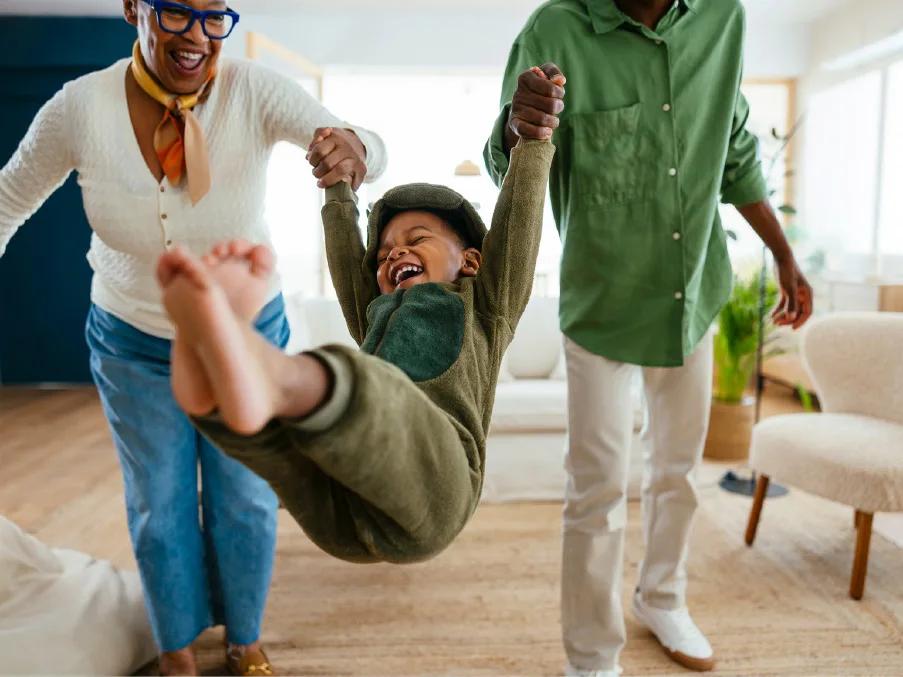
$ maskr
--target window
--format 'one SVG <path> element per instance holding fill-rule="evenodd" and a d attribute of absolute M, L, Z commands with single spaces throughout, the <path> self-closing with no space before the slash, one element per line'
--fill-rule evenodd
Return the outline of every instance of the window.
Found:
<path fill-rule="evenodd" d="M 806 122 L 804 223 L 814 245 L 825 253 L 828 277 L 892 279 L 903 278 L 903 158 L 897 149 L 903 148 L 903 60 L 889 66 L 872 70 L 815 93 L 811 98 Z"/>
<path fill-rule="evenodd" d="M 281 142 L 274 147 L 268 167 L 264 217 L 269 226 L 277 258 L 277 268 L 285 295 L 300 293 L 310 296 L 322 294 L 324 290 L 323 281 L 324 258 L 322 227 L 319 213 L 322 202 L 322 196 L 311 173 L 311 168 L 305 157 L 306 150 L 286 142 Z M 310 78 L 298 81 L 310 93 L 316 96 L 317 82 Z"/>
<path fill-rule="evenodd" d="M 877 196 L 881 74 L 873 71 L 817 93 L 810 99 L 805 126 L 804 182 L 805 200 L 800 213 L 807 230 L 820 248 L 827 254 L 827 266 L 829 270 L 857 273 L 869 271 L 874 245 L 875 201 Z"/>
<path fill-rule="evenodd" d="M 776 207 L 784 203 L 788 180 L 785 155 L 781 150 L 782 142 L 774 137 L 772 129 L 780 135 L 787 135 L 795 123 L 791 115 L 791 81 L 786 80 L 766 81 L 752 81 L 744 82 L 741 89 L 750 106 L 750 116 L 746 128 L 759 138 L 763 167 L 770 189 L 776 191 L 771 200 Z M 733 205 L 721 205 L 720 210 L 723 226 L 735 235 L 736 240 L 729 240 L 729 250 L 736 271 L 743 273 L 750 268 L 759 266 L 761 262 L 762 242 Z"/>
<path fill-rule="evenodd" d="M 903 60 L 889 69 L 887 85 L 887 100 L 885 117 L 886 125 L 884 143 L 884 160 L 881 192 L 882 198 L 878 244 L 882 259 L 882 268 L 884 272 L 894 275 L 903 275 L 903 155 L 900 151 L 903 147 Z"/>

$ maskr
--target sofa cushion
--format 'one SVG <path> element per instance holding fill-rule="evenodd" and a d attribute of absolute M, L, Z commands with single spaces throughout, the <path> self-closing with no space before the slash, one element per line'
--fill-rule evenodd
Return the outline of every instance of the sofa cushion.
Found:
<path fill-rule="evenodd" d="M 514 337 L 507 351 L 507 366 L 511 374 L 518 379 L 541 379 L 548 378 L 558 362 L 562 341 L 558 319 L 558 298 L 531 298 L 515 331 Z"/>
<path fill-rule="evenodd" d="M 831 500 L 838 501 L 867 512 L 890 512 L 903 511 L 903 425 L 861 415 L 819 413 L 815 414 L 795 414 L 772 417 L 756 425 L 753 432 L 750 459 L 750 467 L 779 481 Z"/>
<path fill-rule="evenodd" d="M 564 431 L 567 427 L 567 382 L 544 379 L 517 379 L 513 381 L 498 383 L 495 404 L 490 427 L 490 434 L 503 432 Z"/>
<path fill-rule="evenodd" d="M 562 341 L 561 346 L 556 364 L 549 378 L 554 380 L 565 381 L 567 380 L 567 361 L 563 341 Z"/>
<path fill-rule="evenodd" d="M 306 298 L 301 295 L 293 295 L 286 298 L 286 313 L 291 329 L 291 336 L 286 351 L 291 354 L 318 347 L 322 345 L 336 343 L 353 347 L 357 347 L 349 332 L 339 304 L 336 299 L 323 297 Z"/>
<path fill-rule="evenodd" d="M 497 385 L 495 404 L 490 427 L 490 434 L 507 433 L 565 431 L 567 430 L 567 380 L 542 379 L 516 379 L 508 381 L 499 381 Z M 642 429 L 645 417 L 645 407 L 640 378 L 638 373 L 632 384 L 630 396 L 634 414 L 633 431 L 637 432 Z"/>

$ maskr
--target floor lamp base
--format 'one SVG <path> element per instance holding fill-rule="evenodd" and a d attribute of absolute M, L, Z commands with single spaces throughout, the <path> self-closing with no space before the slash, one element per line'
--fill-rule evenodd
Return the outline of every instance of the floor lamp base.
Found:
<path fill-rule="evenodd" d="M 719 486 L 727 492 L 751 497 L 755 494 L 756 479 L 755 472 L 749 477 L 742 477 L 733 471 L 728 471 L 719 482 Z M 769 484 L 767 495 L 768 498 L 784 496 L 788 493 L 788 489 L 776 483 L 772 480 Z"/>

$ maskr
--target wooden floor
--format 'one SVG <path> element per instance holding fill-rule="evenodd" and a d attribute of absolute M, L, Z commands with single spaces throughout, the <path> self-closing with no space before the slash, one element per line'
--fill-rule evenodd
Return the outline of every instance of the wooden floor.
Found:
<path fill-rule="evenodd" d="M 263 637 L 281 674 L 328 675 L 548 675 L 559 673 L 564 661 L 559 638 L 558 592 L 560 505 L 553 504 L 483 505 L 458 541 L 442 556 L 418 566 L 352 565 L 333 560 L 313 547 L 285 514 L 281 514 L 277 563 Z M 717 675 L 903 675 L 903 551 L 876 534 L 864 600 L 857 603 L 846 597 L 853 545 L 852 511 L 799 492 L 766 503 L 756 546 L 749 550 L 741 541 L 750 500 L 719 491 L 716 481 L 724 468 L 707 464 L 700 474 L 701 507 L 694 532 L 689 568 L 691 609 L 721 658 Z M 0 512 L 49 544 L 80 549 L 133 569 L 125 524 L 121 481 L 108 432 L 93 391 L 43 392 L 0 389 Z M 681 674 L 628 613 L 628 643 L 621 660 L 627 674 Z M 638 505 L 632 503 L 627 535 L 624 594 L 628 599 L 642 552 Z M 200 656 L 207 675 L 222 671 L 218 632 L 210 631 L 200 639 Z M 768 399 L 766 413 L 796 409 L 795 403 L 779 394 Z"/>

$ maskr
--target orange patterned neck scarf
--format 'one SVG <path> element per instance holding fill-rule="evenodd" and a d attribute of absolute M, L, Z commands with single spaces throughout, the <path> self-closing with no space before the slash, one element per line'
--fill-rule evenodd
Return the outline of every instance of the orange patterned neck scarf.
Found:
<path fill-rule="evenodd" d="M 165 175 L 173 185 L 180 185 L 184 173 L 187 178 L 188 192 L 194 206 L 209 192 L 211 181 L 208 152 L 202 128 L 192 110 L 197 104 L 204 101 L 216 72 L 212 68 L 208 79 L 197 93 L 185 95 L 177 95 L 166 92 L 149 72 L 136 42 L 134 46 L 131 70 L 136 82 L 143 91 L 167 109 L 154 134 L 154 148 Z"/>

